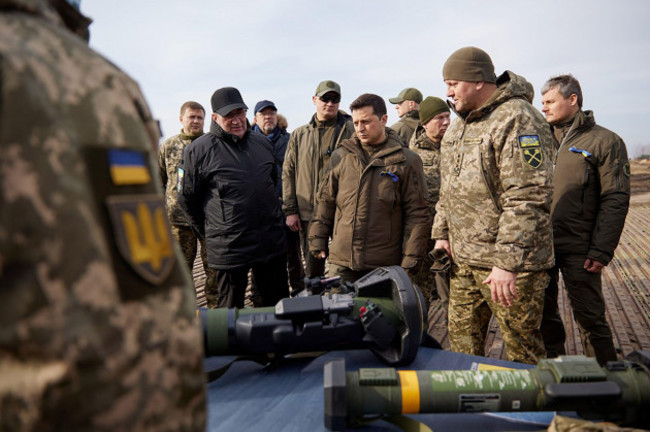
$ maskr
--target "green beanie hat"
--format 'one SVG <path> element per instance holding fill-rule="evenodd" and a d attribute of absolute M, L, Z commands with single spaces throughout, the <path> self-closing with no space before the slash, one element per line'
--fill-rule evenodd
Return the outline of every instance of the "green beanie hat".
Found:
<path fill-rule="evenodd" d="M 478 48 L 469 46 L 459 49 L 450 55 L 443 67 L 443 80 L 456 80 L 460 81 L 496 83 L 496 76 L 494 70 L 494 66 L 490 57 L 486 52 Z"/>
<path fill-rule="evenodd" d="M 422 101 L 419 107 L 419 113 L 420 123 L 424 125 L 437 115 L 444 112 L 451 112 L 446 102 L 439 98 L 435 97 L 429 96 Z"/>

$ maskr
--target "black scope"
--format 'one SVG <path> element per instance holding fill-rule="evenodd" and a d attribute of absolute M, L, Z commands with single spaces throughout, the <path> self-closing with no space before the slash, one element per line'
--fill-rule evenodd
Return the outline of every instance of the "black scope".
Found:
<path fill-rule="evenodd" d="M 275 307 L 239 309 L 235 308 L 199 309 L 198 314 L 203 328 L 206 357 L 224 355 L 286 354 L 317 351 L 369 349 L 381 360 L 388 365 L 404 365 L 412 362 L 425 335 L 427 327 L 427 315 L 424 299 L 418 288 L 412 284 L 404 270 L 398 266 L 377 268 L 347 287 L 336 283 L 333 278 L 323 279 L 323 284 L 326 288 L 321 295 L 309 295 L 283 299 L 278 302 Z M 343 293 L 333 293 L 327 290 L 337 285 L 342 288 Z M 315 291 L 321 291 L 317 284 L 312 281 L 310 287 Z"/>

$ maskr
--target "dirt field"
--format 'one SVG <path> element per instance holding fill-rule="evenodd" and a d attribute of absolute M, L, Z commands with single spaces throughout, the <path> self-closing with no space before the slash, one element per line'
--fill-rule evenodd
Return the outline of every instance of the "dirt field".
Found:
<path fill-rule="evenodd" d="M 639 161 L 635 160 L 630 161 L 631 175 L 631 188 L 632 196 L 650 193 L 650 160 Z"/>

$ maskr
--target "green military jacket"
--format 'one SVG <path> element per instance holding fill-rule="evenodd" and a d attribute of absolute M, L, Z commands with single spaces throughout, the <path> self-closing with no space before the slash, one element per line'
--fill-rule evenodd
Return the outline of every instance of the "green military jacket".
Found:
<path fill-rule="evenodd" d="M 413 110 L 402 116 L 399 121 L 389 127 L 395 131 L 396 131 L 402 140 L 404 146 L 408 147 L 408 145 L 417 127 L 420 123 L 418 110 Z"/>
<path fill-rule="evenodd" d="M 176 135 L 169 138 L 160 146 L 158 154 L 158 161 L 160 176 L 165 194 L 165 202 L 168 216 L 170 221 L 173 225 L 186 226 L 191 226 L 184 212 L 178 204 L 178 168 L 182 167 L 183 151 L 193 140 L 199 136 L 191 137 L 184 135 L 181 130 L 181 134 Z"/>
<path fill-rule="evenodd" d="M 302 221 L 311 221 L 313 215 L 318 188 L 323 178 L 327 164 L 332 154 L 340 145 L 342 141 L 354 135 L 354 127 L 350 116 L 340 110 L 334 125 L 333 138 L 332 142 L 323 142 L 320 138 L 319 123 L 314 115 L 309 123 L 296 129 L 291 133 L 284 159 L 282 177 L 283 199 L 283 211 L 286 215 L 299 214 Z"/>
<path fill-rule="evenodd" d="M 437 239 L 449 239 L 454 261 L 488 269 L 494 266 L 513 272 L 534 271 L 550 268 L 554 262 L 550 213 L 552 189 L 552 159 L 554 150 L 550 128 L 541 113 L 532 107 L 533 87 L 524 78 L 506 70 L 497 80 L 498 89 L 483 106 L 471 112 L 461 114 L 452 122 L 443 139 L 441 168 L 442 184 L 432 235 Z"/>
<path fill-rule="evenodd" d="M 206 411 L 202 340 L 196 317 L 196 293 L 178 248 L 174 247 L 165 211 L 154 152 L 160 132 L 136 83 L 110 62 L 89 48 L 85 40 L 65 28 L 64 23 L 82 34 L 89 21 L 64 1 L 30 0 L 0 0 L 0 253 L 0 430 L 39 431 L 104 431 L 133 430 L 200 431 L 205 429 Z"/>
<path fill-rule="evenodd" d="M 432 221 L 435 215 L 435 208 L 439 199 L 441 179 L 440 176 L 440 143 L 435 143 L 427 137 L 423 127 L 419 125 L 411 138 L 409 145 L 410 149 L 420 156 L 423 166 L 426 182 L 426 187 L 428 195 L 429 211 Z"/>
<path fill-rule="evenodd" d="M 554 175 L 554 190 L 551 210 L 556 252 L 566 254 L 582 254 L 606 265 L 612 259 L 623 229 L 630 198 L 630 177 L 629 165 L 625 143 L 618 135 L 596 124 L 592 111 L 578 111 L 570 128 L 563 138 L 558 150 Z"/>
<path fill-rule="evenodd" d="M 315 215 L 308 234 L 310 251 L 328 250 L 328 240 L 331 235 L 332 241 L 329 250 L 329 262 L 356 270 L 363 270 L 389 265 L 400 265 L 407 269 L 414 267 L 426 252 L 430 220 L 428 213 L 421 160 L 416 154 L 402 146 L 401 140 L 393 130 L 387 128 L 387 142 L 385 147 L 377 152 L 367 162 L 357 137 L 344 141 L 332 157 L 331 166 L 319 192 Z"/>

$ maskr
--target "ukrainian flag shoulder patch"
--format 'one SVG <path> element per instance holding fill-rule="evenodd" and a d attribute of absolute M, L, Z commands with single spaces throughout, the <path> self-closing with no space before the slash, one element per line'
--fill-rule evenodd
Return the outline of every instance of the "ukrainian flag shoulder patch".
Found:
<path fill-rule="evenodd" d="M 518 137 L 518 143 L 524 163 L 535 169 L 539 169 L 543 165 L 544 159 L 544 154 L 541 148 L 540 140 L 538 135 L 522 135 Z"/>
<path fill-rule="evenodd" d="M 148 184 L 152 180 L 148 168 L 145 154 L 139 151 L 120 149 L 110 149 L 108 152 L 108 160 L 111 179 L 114 184 L 119 186 L 124 185 L 129 185 Z"/>

